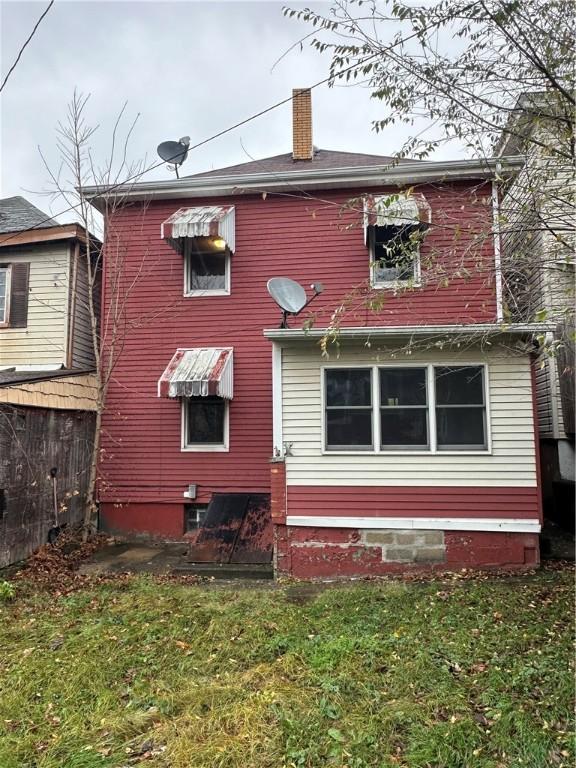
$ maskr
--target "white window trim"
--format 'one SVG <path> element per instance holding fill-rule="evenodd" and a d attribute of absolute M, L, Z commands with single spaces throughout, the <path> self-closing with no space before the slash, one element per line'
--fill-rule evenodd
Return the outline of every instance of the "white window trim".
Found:
<path fill-rule="evenodd" d="M 368 455 L 391 456 L 405 456 L 430 455 L 453 456 L 472 455 L 485 456 L 493 454 L 491 424 L 489 366 L 484 362 L 447 361 L 434 363 L 402 362 L 379 364 L 357 364 L 327 363 L 320 366 L 321 378 L 321 455 L 332 456 L 351 456 Z M 486 441 L 486 449 L 459 449 L 438 450 L 437 443 L 434 367 L 482 367 L 484 371 L 484 386 Z M 382 449 L 380 443 L 380 393 L 378 383 L 378 368 L 425 368 L 427 372 L 428 425 L 430 446 L 426 448 L 402 449 Z M 368 369 L 372 369 L 372 413 L 373 449 L 337 450 L 326 448 L 326 390 L 325 371 L 331 369 Z"/>
<path fill-rule="evenodd" d="M 12 265 L 8 263 L 5 267 L 1 267 L 6 271 L 6 291 L 5 300 L 4 317 L 0 321 L 0 328 L 5 328 L 9 327 L 10 319 L 10 305 L 11 291 L 12 269 Z"/>
<path fill-rule="evenodd" d="M 183 296 L 188 297 L 226 296 L 231 294 L 231 254 L 228 248 L 223 254 L 225 256 L 225 289 L 186 290 L 189 284 L 190 260 L 190 252 L 187 247 L 183 256 L 184 264 L 184 273 Z M 219 255 L 217 252 L 213 255 Z"/>
<path fill-rule="evenodd" d="M 208 443 L 186 444 L 186 422 L 188 398 L 181 398 L 181 452 L 229 452 L 229 400 L 224 399 L 224 436 L 223 443 Z"/>
<path fill-rule="evenodd" d="M 416 243 L 414 251 L 414 264 L 413 277 L 404 280 L 380 281 L 376 280 L 376 274 L 377 260 L 375 259 L 373 238 L 369 235 L 368 240 L 369 263 L 370 273 L 370 286 L 374 289 L 394 289 L 398 290 L 408 287 L 414 287 L 418 288 L 422 286 L 422 282 L 420 252 L 420 243 Z"/>

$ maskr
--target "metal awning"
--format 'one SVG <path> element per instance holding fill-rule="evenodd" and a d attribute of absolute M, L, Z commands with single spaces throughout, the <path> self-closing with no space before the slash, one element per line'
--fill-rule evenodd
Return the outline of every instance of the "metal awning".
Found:
<path fill-rule="evenodd" d="M 233 348 L 201 348 L 183 349 L 179 348 L 173 356 L 158 382 L 158 396 L 172 398 L 202 396 L 217 396 L 227 399 L 232 399 L 233 393 Z"/>
<path fill-rule="evenodd" d="M 399 193 L 390 195 L 368 196 L 364 198 L 364 221 L 365 239 L 367 243 L 368 226 L 401 226 L 413 224 L 431 224 L 431 207 L 422 193 Z"/>
<path fill-rule="evenodd" d="M 161 237 L 166 240 L 181 253 L 183 249 L 184 238 L 206 237 L 223 239 L 231 253 L 235 252 L 235 206 L 203 206 L 205 207 L 181 208 L 161 224 Z"/>

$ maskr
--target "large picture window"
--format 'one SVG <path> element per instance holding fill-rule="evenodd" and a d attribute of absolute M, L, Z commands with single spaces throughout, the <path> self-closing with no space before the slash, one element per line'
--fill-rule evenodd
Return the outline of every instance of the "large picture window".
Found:
<path fill-rule="evenodd" d="M 228 403 L 225 399 L 216 396 L 196 397 L 183 398 L 183 450 L 228 450 Z"/>
<path fill-rule="evenodd" d="M 488 449 L 488 434 L 485 369 L 483 365 L 465 366 L 378 366 L 358 368 L 324 368 L 324 426 L 324 446 L 326 451 L 388 451 L 392 450 L 437 451 L 484 451 Z"/>

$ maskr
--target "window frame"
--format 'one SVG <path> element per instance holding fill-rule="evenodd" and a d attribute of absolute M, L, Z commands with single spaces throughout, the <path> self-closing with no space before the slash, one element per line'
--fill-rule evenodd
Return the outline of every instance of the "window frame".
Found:
<path fill-rule="evenodd" d="M 10 327 L 10 303 L 11 293 L 12 271 L 12 264 L 8 263 L 2 263 L 0 266 L 1 269 L 6 271 L 6 286 L 5 301 L 4 318 L 0 320 L 0 328 L 6 328 Z"/>
<path fill-rule="evenodd" d="M 420 249 L 421 241 L 415 245 L 413 264 L 413 276 L 407 279 L 397 279 L 390 281 L 379 280 L 376 278 L 377 262 L 375 258 L 375 239 L 376 225 L 368 225 L 368 246 L 370 277 L 370 286 L 374 289 L 396 289 L 408 286 L 417 287 L 421 287 L 422 283 Z"/>
<path fill-rule="evenodd" d="M 183 397 L 181 400 L 181 452 L 229 452 L 229 418 L 230 402 L 227 398 L 222 398 L 224 405 L 223 443 L 199 443 L 187 444 L 187 427 L 188 405 L 190 398 Z"/>
<path fill-rule="evenodd" d="M 371 387 L 371 401 L 370 406 L 350 406 L 350 410 L 366 410 L 370 409 L 372 414 L 371 425 L 371 430 L 372 446 L 345 447 L 341 449 L 328 448 L 327 443 L 327 435 L 326 412 L 328 407 L 326 401 L 326 376 L 324 371 L 322 375 L 322 415 L 323 449 L 327 454 L 342 453 L 348 453 L 361 454 L 374 453 L 377 443 L 374 422 L 375 401 L 374 392 L 374 375 L 373 371 L 370 379 Z M 325 368 L 336 370 L 345 369 L 362 370 L 374 368 L 372 365 L 358 365 L 356 366 L 335 364 L 330 366 L 323 366 Z M 335 410 L 339 408 L 345 410 L 346 406 L 334 407 Z"/>
<path fill-rule="evenodd" d="M 205 254 L 225 257 L 225 287 L 217 289 L 189 289 L 190 282 L 191 262 L 191 246 L 189 241 L 194 238 L 187 238 L 184 248 L 183 260 L 184 264 L 184 278 L 183 293 L 184 297 L 228 296 L 231 292 L 231 254 L 228 246 L 221 251 L 205 251 L 199 250 L 194 253 Z"/>
<path fill-rule="evenodd" d="M 431 455 L 448 456 L 477 455 L 481 456 L 492 455 L 493 451 L 492 447 L 489 367 L 487 363 L 474 361 L 467 362 L 451 361 L 431 363 L 423 362 L 400 362 L 380 364 L 361 364 L 327 363 L 320 366 L 321 392 L 321 455 L 331 456 L 344 455 L 360 456 L 364 455 L 393 456 L 397 455 L 408 456 L 422 455 L 427 456 Z M 486 448 L 438 449 L 437 440 L 436 417 L 435 378 L 434 369 L 437 367 L 452 367 L 456 368 L 481 367 L 483 372 L 486 444 Z M 429 444 L 428 448 L 411 448 L 393 449 L 381 447 L 379 370 L 385 368 L 426 368 Z M 372 427 L 373 449 L 327 449 L 326 412 L 326 370 L 333 369 L 364 369 L 368 368 L 372 370 Z"/>

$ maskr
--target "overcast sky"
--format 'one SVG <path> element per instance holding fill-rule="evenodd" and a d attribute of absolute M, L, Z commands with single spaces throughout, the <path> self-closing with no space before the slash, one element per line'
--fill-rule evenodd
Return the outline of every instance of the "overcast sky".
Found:
<path fill-rule="evenodd" d="M 59 165 L 55 128 L 64 115 L 75 88 L 91 96 L 87 110 L 88 122 L 101 126 L 93 140 L 94 155 L 101 163 L 107 155 L 112 126 L 124 102 L 128 102 L 125 125 L 140 114 L 130 144 L 130 157 L 155 162 L 158 142 L 188 134 L 194 144 L 290 95 L 292 87 L 306 87 L 327 76 L 329 59 L 306 46 L 295 49 L 274 66 L 278 58 L 311 29 L 308 25 L 282 16 L 283 1 L 267 0 L 258 2 L 77 2 L 57 0 L 26 50 L 3 92 L 1 107 L 0 197 L 23 195 L 51 215 L 66 207 L 63 201 L 40 194 L 50 188 L 49 176 L 40 159 L 39 146 L 53 170 Z M 385 154 L 398 150 L 407 136 L 400 127 L 376 135 L 370 121 L 383 117 L 382 108 L 363 87 L 320 87 L 313 91 L 314 143 L 321 148 Z M 291 151 L 291 107 L 289 103 L 190 154 L 182 173 L 188 174 Z M 27 2 L 0 2 L 1 66 L 6 72 L 47 3 Z M 162 167 L 144 178 L 168 178 L 171 173 Z M 455 157 L 454 148 L 437 154 L 437 159 Z M 329 3 L 312 3 L 310 7 L 328 10 Z M 73 213 L 60 216 L 62 222 L 74 218 Z"/>

